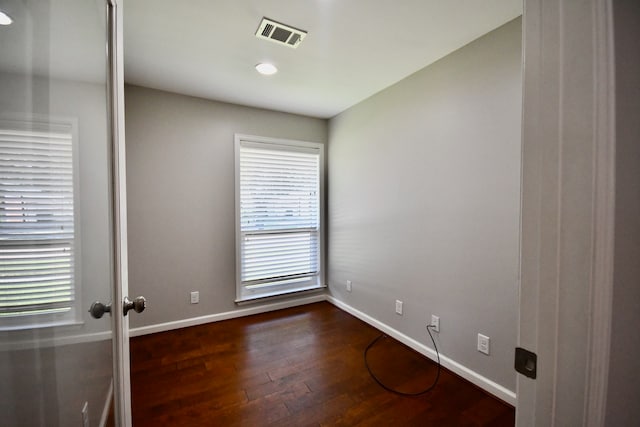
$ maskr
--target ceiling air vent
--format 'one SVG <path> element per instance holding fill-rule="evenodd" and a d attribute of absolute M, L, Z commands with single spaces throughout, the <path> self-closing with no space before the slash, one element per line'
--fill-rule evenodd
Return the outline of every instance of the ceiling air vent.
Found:
<path fill-rule="evenodd" d="M 256 32 L 256 37 L 272 41 L 279 44 L 293 48 L 297 48 L 307 34 L 307 32 L 274 21 L 267 18 L 263 18 Z"/>

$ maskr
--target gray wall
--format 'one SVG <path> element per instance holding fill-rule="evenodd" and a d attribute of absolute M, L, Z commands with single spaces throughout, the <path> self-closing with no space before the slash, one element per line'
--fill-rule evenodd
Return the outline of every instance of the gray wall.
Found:
<path fill-rule="evenodd" d="M 300 116 L 222 103 L 133 86 L 125 86 L 125 96 L 129 261 L 129 294 L 147 296 L 149 306 L 142 316 L 130 316 L 131 327 L 138 327 L 220 313 L 235 310 L 235 212 L 234 189 L 234 133 L 240 133 L 326 143 L 328 121 Z M 189 291 L 200 291 L 200 304 L 190 304 Z"/>
<path fill-rule="evenodd" d="M 616 85 L 616 180 L 615 251 L 612 330 L 606 421 L 606 426 L 640 426 L 640 413 L 637 407 L 640 396 L 640 345 L 638 327 L 640 323 L 640 117 L 640 86 L 637 79 L 640 74 L 640 2 L 633 0 L 614 0 L 615 75 Z"/>
<path fill-rule="evenodd" d="M 328 256 L 330 293 L 338 299 L 431 347 L 425 328 L 432 313 L 440 316 L 439 350 L 450 358 L 511 390 L 515 389 L 513 353 L 516 342 L 521 134 L 521 19 L 516 19 L 330 120 L 328 171 Z M 478 332 L 491 337 L 491 356 L 476 351 Z M 404 316 L 395 315 L 395 299 L 404 300 Z M 345 292 L 345 280 L 353 281 L 352 293 Z"/>

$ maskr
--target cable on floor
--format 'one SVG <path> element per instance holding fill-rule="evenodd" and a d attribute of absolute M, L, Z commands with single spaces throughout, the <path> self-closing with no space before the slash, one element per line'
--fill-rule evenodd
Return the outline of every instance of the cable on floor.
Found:
<path fill-rule="evenodd" d="M 432 390 L 438 382 L 440 374 L 441 367 L 439 353 L 435 341 L 429 328 L 435 327 L 432 325 L 427 325 L 426 328 L 435 349 L 437 358 L 437 374 L 432 384 L 427 388 L 419 392 L 409 393 L 396 390 L 384 384 L 372 371 L 368 363 L 367 355 L 370 349 L 381 339 L 387 335 L 381 334 L 368 345 L 364 351 L 364 362 L 367 369 L 372 378 L 382 387 L 386 390 L 395 394 L 413 397 L 425 394 Z"/>

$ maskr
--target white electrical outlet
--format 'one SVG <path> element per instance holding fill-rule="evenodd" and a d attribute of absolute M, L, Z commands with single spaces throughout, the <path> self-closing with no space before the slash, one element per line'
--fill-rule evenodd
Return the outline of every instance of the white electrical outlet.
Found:
<path fill-rule="evenodd" d="M 352 284 L 351 280 L 347 280 L 346 283 L 346 290 L 349 292 L 353 291 L 352 290 Z"/>
<path fill-rule="evenodd" d="M 482 334 L 478 334 L 477 350 L 485 354 L 489 355 L 490 353 L 490 337 L 486 336 Z"/>
<path fill-rule="evenodd" d="M 431 323 L 432 327 L 431 329 L 436 332 L 440 332 L 440 320 L 439 316 L 433 315 L 431 317 Z"/>
<path fill-rule="evenodd" d="M 403 302 L 399 300 L 396 300 L 395 306 L 395 310 L 397 314 L 402 315 L 403 313 Z"/>
<path fill-rule="evenodd" d="M 89 417 L 89 412 L 88 403 L 89 402 L 85 401 L 81 411 L 82 415 L 82 426 L 84 427 L 88 427 L 90 426 Z"/>
<path fill-rule="evenodd" d="M 191 304 L 195 304 L 199 303 L 199 291 L 194 291 L 190 293 L 190 300 Z"/>

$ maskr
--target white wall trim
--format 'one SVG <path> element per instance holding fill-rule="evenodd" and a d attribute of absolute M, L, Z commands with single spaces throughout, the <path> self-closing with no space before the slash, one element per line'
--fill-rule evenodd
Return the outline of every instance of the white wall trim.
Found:
<path fill-rule="evenodd" d="M 209 315 L 163 323 L 130 329 L 129 337 L 132 337 L 161 332 L 198 325 L 252 315 L 318 302 L 327 300 L 324 294 L 320 294 L 303 298 L 295 299 L 269 304 L 239 309 L 231 311 Z"/>
<path fill-rule="evenodd" d="M 516 425 L 521 426 L 548 425 L 566 425 L 603 426 L 606 406 L 612 307 L 615 182 L 615 87 L 612 0 L 593 0 L 578 2 L 567 0 L 531 0 L 525 2 L 524 40 L 523 175 L 522 193 L 520 318 L 518 344 L 538 353 L 538 375 L 535 382 L 518 374 Z M 585 213 L 584 218 L 574 218 L 578 209 Z M 567 314 L 580 316 L 567 322 Z M 568 365 L 581 369 L 567 370 Z"/>
<path fill-rule="evenodd" d="M 358 310 L 330 295 L 326 295 L 326 300 L 337 307 L 367 323 L 422 354 L 436 361 L 436 354 L 434 350 L 378 320 Z M 496 383 L 440 353 L 440 357 L 441 365 L 470 382 L 511 405 L 515 406 L 516 402 L 516 393 Z"/>

